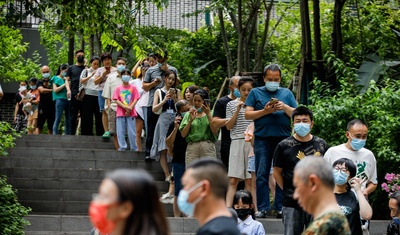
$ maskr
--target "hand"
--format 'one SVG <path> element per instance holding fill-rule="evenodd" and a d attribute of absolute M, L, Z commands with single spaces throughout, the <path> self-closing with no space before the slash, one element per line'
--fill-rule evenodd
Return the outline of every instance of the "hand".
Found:
<path fill-rule="evenodd" d="M 264 110 L 268 112 L 266 113 L 272 113 L 276 111 L 277 110 L 273 107 L 275 106 L 273 105 L 269 102 L 264 106 Z"/>
<path fill-rule="evenodd" d="M 165 102 L 171 99 L 173 94 L 172 95 L 169 91 L 165 94 L 167 95 L 165 96 L 163 101 Z"/>
<path fill-rule="evenodd" d="M 111 73 L 111 69 L 107 70 L 107 68 L 102 74 L 101 76 L 104 78 L 105 76 Z"/>
<path fill-rule="evenodd" d="M 94 70 L 91 75 L 90 77 L 92 77 L 96 74 L 97 70 Z"/>
<path fill-rule="evenodd" d="M 239 101 L 237 105 L 237 111 L 239 111 L 244 105 L 244 103 L 240 101 Z"/>
<path fill-rule="evenodd" d="M 361 190 L 361 185 L 362 183 L 360 179 L 355 177 L 351 179 L 349 183 L 350 183 L 351 187 L 354 188 L 354 189 L 356 192 Z"/>
<path fill-rule="evenodd" d="M 179 128 L 181 120 L 182 120 L 182 117 L 180 116 L 176 116 L 175 119 L 174 124 L 175 128 Z"/>
<path fill-rule="evenodd" d="M 168 71 L 168 67 L 167 63 L 165 63 L 161 65 L 160 69 L 166 72 Z"/>
<path fill-rule="evenodd" d="M 127 110 L 125 111 L 130 113 L 132 110 L 132 108 L 128 106 L 125 106 L 124 109 Z"/>
<path fill-rule="evenodd" d="M 275 109 L 276 110 L 283 110 L 285 105 L 282 101 L 278 101 L 278 102 L 273 105 L 273 106 Z"/>
<path fill-rule="evenodd" d="M 195 108 L 191 108 L 193 109 L 190 109 L 190 114 L 189 112 L 190 116 L 190 121 L 193 121 L 195 119 L 197 114 L 197 110 Z"/>
<path fill-rule="evenodd" d="M 127 110 L 126 109 L 125 116 L 130 116 L 131 111 Z"/>
<path fill-rule="evenodd" d="M 162 80 L 160 80 L 162 79 L 158 77 L 156 78 L 155 78 L 153 82 L 157 83 L 156 84 L 156 85 L 160 84 Z"/>
<path fill-rule="evenodd" d="M 203 112 L 207 114 L 207 115 L 210 114 L 210 108 L 208 103 L 206 104 L 207 103 L 203 103 L 202 108 Z"/>
<path fill-rule="evenodd" d="M 67 91 L 67 98 L 70 99 L 71 99 L 71 91 Z"/>

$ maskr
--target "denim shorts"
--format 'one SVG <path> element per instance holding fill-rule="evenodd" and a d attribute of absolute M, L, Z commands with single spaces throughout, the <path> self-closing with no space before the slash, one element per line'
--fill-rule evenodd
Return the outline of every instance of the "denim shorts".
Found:
<path fill-rule="evenodd" d="M 98 100 L 99 108 L 100 112 L 104 111 L 105 107 L 104 109 L 105 105 L 105 98 L 102 97 L 103 90 L 99 90 L 101 91 L 98 91 Z"/>
<path fill-rule="evenodd" d="M 248 166 L 247 170 L 250 174 L 251 173 L 255 172 L 255 156 L 251 156 L 253 157 L 249 157 L 248 160 Z"/>

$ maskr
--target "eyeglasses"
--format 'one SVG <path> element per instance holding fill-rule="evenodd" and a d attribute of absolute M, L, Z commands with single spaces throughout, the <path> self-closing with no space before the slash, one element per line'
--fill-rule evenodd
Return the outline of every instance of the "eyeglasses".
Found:
<path fill-rule="evenodd" d="M 338 166 L 335 166 L 333 169 L 334 172 L 338 172 L 339 171 L 345 174 L 348 174 L 349 172 L 346 168 L 342 168 Z"/>

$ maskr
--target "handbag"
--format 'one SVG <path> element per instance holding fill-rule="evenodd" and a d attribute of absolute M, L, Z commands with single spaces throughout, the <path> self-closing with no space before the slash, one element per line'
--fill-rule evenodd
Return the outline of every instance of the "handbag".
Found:
<path fill-rule="evenodd" d="M 75 96 L 78 101 L 83 101 L 85 96 L 85 90 L 83 87 L 76 96 Z"/>
<path fill-rule="evenodd" d="M 158 92 L 159 99 L 159 103 L 163 102 L 162 101 L 162 96 L 161 89 L 157 89 L 156 92 Z M 160 115 L 162 112 L 163 108 L 161 107 L 158 111 L 154 112 L 155 114 Z"/>

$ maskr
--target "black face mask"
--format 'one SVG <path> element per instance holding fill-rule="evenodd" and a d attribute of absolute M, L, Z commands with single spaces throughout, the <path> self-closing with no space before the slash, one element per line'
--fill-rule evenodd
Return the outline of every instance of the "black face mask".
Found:
<path fill-rule="evenodd" d="M 246 219 L 249 214 L 250 216 L 251 212 L 252 209 L 248 208 L 250 209 L 235 209 L 236 213 L 237 211 L 238 218 L 242 220 L 242 221 Z"/>
<path fill-rule="evenodd" d="M 79 63 L 83 63 L 84 61 L 84 56 L 78 56 L 77 59 L 78 64 Z"/>

